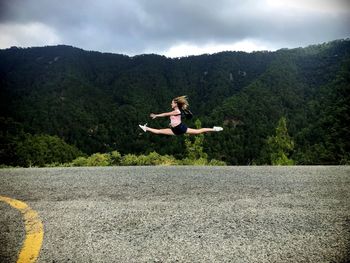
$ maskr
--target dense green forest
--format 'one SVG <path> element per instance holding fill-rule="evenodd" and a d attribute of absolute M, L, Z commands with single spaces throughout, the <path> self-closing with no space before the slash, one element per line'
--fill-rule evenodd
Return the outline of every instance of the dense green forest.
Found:
<path fill-rule="evenodd" d="M 137 125 L 148 122 L 151 127 L 168 127 L 167 118 L 151 120 L 148 114 L 169 111 L 173 96 L 188 95 L 194 118 L 186 123 L 193 128 L 197 119 L 201 121 L 202 127 L 223 126 L 224 132 L 207 134 L 200 140 L 203 153 L 207 158 L 223 161 L 232 165 L 267 164 L 288 164 L 350 164 L 350 121 L 349 117 L 350 75 L 350 39 L 345 39 L 298 49 L 282 49 L 275 52 L 222 52 L 218 54 L 172 58 L 151 54 L 131 57 L 123 55 L 88 51 L 66 45 L 26 48 L 12 48 L 0 50 L 0 125 L 0 164 L 16 166 L 38 165 L 69 162 L 80 156 L 117 151 L 123 155 L 146 155 L 154 152 L 158 154 L 172 156 L 177 159 L 184 159 L 188 154 L 185 140 L 196 140 L 185 136 L 160 136 L 142 132 Z"/>

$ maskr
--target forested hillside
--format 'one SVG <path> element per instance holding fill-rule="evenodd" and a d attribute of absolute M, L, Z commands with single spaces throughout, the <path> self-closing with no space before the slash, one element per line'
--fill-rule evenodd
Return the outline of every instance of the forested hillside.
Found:
<path fill-rule="evenodd" d="M 162 155 L 169 154 L 181 159 L 185 156 L 184 136 L 176 137 L 158 136 L 142 132 L 137 124 L 148 122 L 151 127 L 167 127 L 169 120 L 165 119 L 150 120 L 149 113 L 169 111 L 172 97 L 188 94 L 195 118 L 187 124 L 193 127 L 195 119 L 200 119 L 203 126 L 223 125 L 224 132 L 205 135 L 204 149 L 211 158 L 225 161 L 229 164 L 271 164 L 275 147 L 271 145 L 281 118 L 285 118 L 287 132 L 294 145 L 283 154 L 297 164 L 344 164 L 350 162 L 349 128 L 350 40 L 339 40 L 328 43 L 295 49 L 285 49 L 274 52 L 224 52 L 212 55 L 205 55 L 171 59 L 157 55 L 143 55 L 131 57 L 122 55 L 87 51 L 68 46 L 56 46 L 29 48 L 13 48 L 0 50 L 0 105 L 1 111 L 0 164 L 22 165 L 24 156 L 30 155 L 31 146 L 44 152 L 54 147 L 57 153 L 53 155 L 52 162 L 63 162 L 81 155 L 117 150 L 121 153 L 147 154 L 154 151 Z"/>

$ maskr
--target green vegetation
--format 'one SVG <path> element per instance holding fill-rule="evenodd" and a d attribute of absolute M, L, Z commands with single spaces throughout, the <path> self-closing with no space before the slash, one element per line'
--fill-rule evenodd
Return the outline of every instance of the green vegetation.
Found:
<path fill-rule="evenodd" d="M 155 152 L 152 152 L 147 155 L 143 155 L 127 154 L 123 156 L 117 151 L 112 152 L 103 154 L 99 153 L 94 154 L 89 157 L 79 157 L 74 160 L 70 163 L 60 164 L 55 165 L 58 166 L 138 166 L 161 165 L 165 166 L 170 165 L 212 165 L 221 166 L 226 165 L 224 162 L 215 160 L 208 161 L 207 159 L 190 159 L 178 160 L 173 157 L 174 156 L 166 155 L 163 156 Z M 52 167 L 54 165 L 48 165 Z"/>
<path fill-rule="evenodd" d="M 340 40 L 324 44 L 290 50 L 285 49 L 274 52 L 223 52 L 212 55 L 192 56 L 179 59 L 172 59 L 156 55 L 127 56 L 86 51 L 68 46 L 58 46 L 35 48 L 13 48 L 0 50 L 0 166 L 88 165 L 136 165 L 197 164 L 201 165 L 226 163 L 230 165 L 271 164 L 350 164 L 350 110 L 350 40 Z M 139 123 L 148 122 L 151 127 L 168 127 L 168 119 L 150 120 L 149 113 L 169 111 L 172 97 L 188 94 L 194 118 L 202 121 L 184 120 L 191 127 L 209 127 L 221 125 L 225 131 L 197 136 L 158 136 L 142 132 L 138 127 Z M 278 125 L 285 135 L 276 130 L 276 124 L 285 117 L 285 124 Z"/>
<path fill-rule="evenodd" d="M 17 165 L 26 167 L 31 166 L 43 166 L 47 164 L 54 163 L 64 163 L 70 161 L 78 156 L 82 154 L 76 147 L 68 145 L 62 140 L 56 136 L 42 135 L 26 135 L 23 140 L 19 141 L 15 144 L 15 149 L 16 155 L 18 159 Z"/>
<path fill-rule="evenodd" d="M 276 129 L 276 135 L 274 136 L 269 136 L 267 142 L 270 154 L 271 161 L 272 165 L 293 165 L 294 161 L 288 158 L 289 152 L 293 150 L 294 148 L 294 144 L 293 140 L 289 136 L 286 124 L 286 120 L 283 116 L 279 121 L 277 126 Z"/>
<path fill-rule="evenodd" d="M 203 148 L 204 134 L 200 134 L 196 136 L 192 136 L 187 134 L 185 134 L 185 143 L 187 158 L 190 160 L 204 159 L 205 161 L 208 157 L 209 156 L 205 153 Z M 199 129 L 203 127 L 201 127 L 201 123 L 199 119 L 197 119 L 195 123 L 195 128 Z"/>

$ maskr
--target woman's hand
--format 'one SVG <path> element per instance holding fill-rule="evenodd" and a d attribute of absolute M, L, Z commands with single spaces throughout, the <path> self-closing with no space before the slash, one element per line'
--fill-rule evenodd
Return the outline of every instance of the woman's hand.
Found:
<path fill-rule="evenodd" d="M 151 112 L 150 117 L 153 119 L 157 118 L 157 115 L 153 113 L 152 114 Z"/>

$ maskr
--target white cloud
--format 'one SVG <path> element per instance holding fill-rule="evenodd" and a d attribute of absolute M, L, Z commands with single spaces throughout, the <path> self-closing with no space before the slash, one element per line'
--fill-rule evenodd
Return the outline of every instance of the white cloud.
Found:
<path fill-rule="evenodd" d="M 249 52 L 255 50 L 299 47 L 349 37 L 350 33 L 350 0 L 200 0 L 178 0 L 174 1 L 166 0 L 64 0 L 58 1 L 36 0 L 18 0 L 0 1 L 0 48 L 9 47 L 13 45 L 23 46 L 48 45 L 60 43 L 79 47 L 85 49 L 134 55 L 145 53 L 164 54 L 171 57 L 212 53 L 228 50 L 241 50 Z"/>
<path fill-rule="evenodd" d="M 285 1 L 277 0 L 266 0 L 266 4 L 271 8 L 277 8 L 286 10 L 290 10 L 292 9 L 301 11 L 306 12 L 313 12 L 330 13 L 328 14 L 337 13 L 350 13 L 350 0 L 283 0 Z"/>
<path fill-rule="evenodd" d="M 16 23 L 10 23 L 0 24 L 0 48 L 7 48 L 11 46 L 18 46 L 23 47 L 38 46 L 60 44 L 60 39 L 53 29 L 42 23 L 35 22 L 33 23 L 20 24 Z"/>
<path fill-rule="evenodd" d="M 272 51 L 278 48 L 268 43 L 264 43 L 261 41 L 249 39 L 244 40 L 240 41 L 229 44 L 225 44 L 213 43 L 207 44 L 200 46 L 189 43 L 183 43 L 175 45 L 171 47 L 167 50 L 161 54 L 172 58 L 176 57 L 205 54 L 210 54 L 217 53 L 223 51 L 239 51 L 250 52 L 257 51 L 268 50 Z"/>

